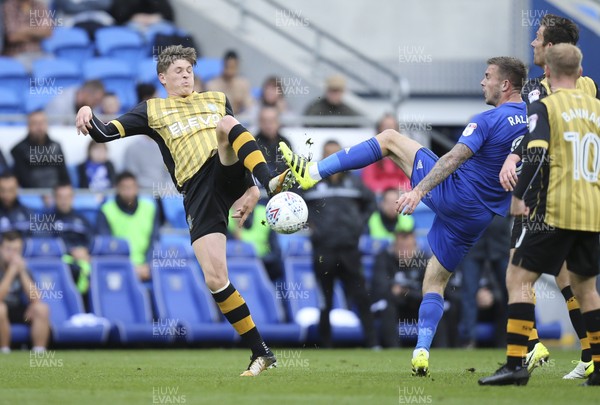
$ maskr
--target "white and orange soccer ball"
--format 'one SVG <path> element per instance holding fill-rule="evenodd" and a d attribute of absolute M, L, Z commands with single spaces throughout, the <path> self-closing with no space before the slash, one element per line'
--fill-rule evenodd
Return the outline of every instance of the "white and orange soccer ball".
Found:
<path fill-rule="evenodd" d="M 266 207 L 266 220 L 271 229 L 277 233 L 288 234 L 294 233 L 304 228 L 308 218 L 308 208 L 304 200 L 298 194 L 291 192 L 283 192 L 276 195 L 269 200 Z"/>

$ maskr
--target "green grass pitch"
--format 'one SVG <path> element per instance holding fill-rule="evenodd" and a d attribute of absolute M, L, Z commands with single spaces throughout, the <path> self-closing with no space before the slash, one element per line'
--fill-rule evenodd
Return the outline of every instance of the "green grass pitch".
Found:
<path fill-rule="evenodd" d="M 185 350 L 54 350 L 42 356 L 34 356 L 26 351 L 14 351 L 8 355 L 0 355 L 0 404 L 145 404 L 168 403 L 238 405 L 275 403 L 288 404 L 396 404 L 400 403 L 443 404 L 541 404 L 596 403 L 600 395 L 600 387 L 579 387 L 582 380 L 566 381 L 560 378 L 573 368 L 571 361 L 579 356 L 577 351 L 552 350 L 549 365 L 535 371 L 526 387 L 478 387 L 477 379 L 493 372 L 505 356 L 502 350 L 432 350 L 430 364 L 433 378 L 418 378 L 410 376 L 410 349 L 372 351 L 363 349 L 322 350 L 297 348 L 275 349 L 280 367 L 266 371 L 257 378 L 242 378 L 237 375 L 248 365 L 249 350 Z"/>

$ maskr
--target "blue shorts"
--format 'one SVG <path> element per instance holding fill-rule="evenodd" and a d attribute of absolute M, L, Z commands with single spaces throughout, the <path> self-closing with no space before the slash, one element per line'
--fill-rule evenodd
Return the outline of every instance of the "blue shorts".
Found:
<path fill-rule="evenodd" d="M 483 205 L 471 191 L 468 187 L 462 184 L 459 173 L 454 173 L 432 190 L 422 201 L 436 213 L 431 229 L 428 234 L 428 241 L 435 256 L 446 270 L 453 272 L 472 246 L 481 236 L 496 214 Z M 429 173 L 439 158 L 430 150 L 422 147 L 415 155 L 411 180 L 411 184 L 413 188 Z"/>

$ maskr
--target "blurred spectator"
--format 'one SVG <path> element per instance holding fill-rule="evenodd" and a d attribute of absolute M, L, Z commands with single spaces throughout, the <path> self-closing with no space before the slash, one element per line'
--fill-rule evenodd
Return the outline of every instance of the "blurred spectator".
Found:
<path fill-rule="evenodd" d="M 106 143 L 97 143 L 93 140 L 88 144 L 87 159 L 77 166 L 77 170 L 80 188 L 88 188 L 94 191 L 103 191 L 112 188 L 115 182 L 115 170 L 113 164 L 108 158 L 108 151 Z"/>
<path fill-rule="evenodd" d="M 4 29 L 0 29 L 0 55 L 4 54 L 5 35 L 5 31 Z M 3 4 L 5 0 L 0 0 L 0 21 L 2 21 L 3 26 L 4 24 L 4 8 Z"/>
<path fill-rule="evenodd" d="M 314 188 L 302 193 L 309 209 L 309 224 L 313 249 L 313 267 L 321 294 L 325 301 L 321 303 L 321 313 L 319 326 L 320 342 L 323 347 L 332 347 L 331 326 L 329 317 L 333 304 L 334 283 L 337 278 L 341 279 L 347 296 L 357 306 L 362 325 L 367 347 L 377 346 L 369 298 L 361 268 L 361 254 L 358 247 L 359 238 L 370 216 L 375 208 L 375 200 L 372 192 L 365 187 L 360 178 L 342 173 L 337 173 L 322 181 Z M 323 158 L 340 151 L 341 147 L 336 141 L 327 141 L 323 149 Z"/>
<path fill-rule="evenodd" d="M 258 256 L 262 261 L 271 281 L 275 282 L 282 279 L 284 274 L 281 250 L 276 233 L 263 223 L 266 216 L 266 209 L 265 205 L 257 204 L 253 212 L 246 220 L 241 228 L 239 226 L 239 219 L 231 217 L 237 207 L 232 207 L 230 214 L 228 228 L 229 235 L 235 239 L 243 241 L 252 244 Z"/>
<path fill-rule="evenodd" d="M 55 23 L 52 19 L 49 11 L 44 2 L 37 0 L 5 0 L 3 7 L 3 28 L 5 37 L 4 50 L 4 55 L 14 57 L 24 64 L 27 70 L 31 72 L 32 64 L 36 59 L 46 56 L 42 51 L 41 44 L 42 40 L 48 37 L 52 34 L 52 28 Z"/>
<path fill-rule="evenodd" d="M 375 193 L 380 193 L 389 188 L 394 188 L 400 190 L 410 190 L 410 180 L 404 172 L 391 159 L 386 157 L 364 168 L 361 175 L 366 185 Z M 391 114 L 386 114 L 376 123 L 376 133 L 380 133 L 387 129 L 399 130 L 399 124 L 397 119 Z"/>
<path fill-rule="evenodd" d="M 278 146 L 279 142 L 283 142 L 291 147 L 289 140 L 279 133 L 280 127 L 279 114 L 276 108 L 272 107 L 263 107 L 260 112 L 259 117 L 259 130 L 255 137 L 260 149 L 265 157 L 267 164 L 272 172 L 280 173 L 286 170 L 287 166 L 282 158 L 279 157 L 278 150 Z"/>
<path fill-rule="evenodd" d="M 154 84 L 150 83 L 140 83 L 136 85 L 137 102 L 140 103 L 149 99 L 157 97 L 157 90 Z"/>
<path fill-rule="evenodd" d="M 117 116 L 121 110 L 121 103 L 118 97 L 115 93 L 110 92 L 105 94 L 101 102 L 101 114 L 108 116 Z"/>
<path fill-rule="evenodd" d="M 65 26 L 73 26 L 81 28 L 85 30 L 92 41 L 95 41 L 95 32 L 100 28 L 113 25 L 116 21 L 109 13 L 114 0 L 54 0 L 54 7 L 59 13 Z"/>
<path fill-rule="evenodd" d="M 285 99 L 285 90 L 283 87 L 282 79 L 275 76 L 269 76 L 264 80 L 261 90 L 261 95 L 258 103 L 255 103 L 252 108 L 252 112 L 247 113 L 249 116 L 254 117 L 252 122 L 256 122 L 260 117 L 260 113 L 264 107 L 273 107 L 278 111 L 280 119 L 289 122 L 296 116 L 288 107 L 288 105 Z"/>
<path fill-rule="evenodd" d="M 126 25 L 144 35 L 146 35 L 150 29 L 158 29 L 161 27 L 172 27 L 174 22 L 174 14 L 169 0 L 119 0 L 114 2 L 111 10 L 111 14 L 119 25 Z"/>
<path fill-rule="evenodd" d="M 155 203 L 139 198 L 137 181 L 134 175 L 128 172 L 123 172 L 116 177 L 116 195 L 114 200 L 108 201 L 101 206 L 98 218 L 98 235 L 109 235 L 127 240 L 130 248 L 130 258 L 141 281 L 149 280 L 151 276 L 149 264 L 151 259 L 153 243 L 158 240 L 158 224 Z"/>
<path fill-rule="evenodd" d="M 379 205 L 379 209 L 371 215 L 368 224 L 370 236 L 375 239 L 381 239 L 393 242 L 395 238 L 395 233 L 402 231 L 411 231 L 414 227 L 414 220 L 412 216 L 398 215 L 396 211 L 396 202 L 399 198 L 400 194 L 397 189 L 391 188 L 383 192 Z"/>
<path fill-rule="evenodd" d="M 235 114 L 242 114 L 251 108 L 253 101 L 250 84 L 248 80 L 239 75 L 239 58 L 235 51 L 230 50 L 225 53 L 223 60 L 224 64 L 222 75 L 209 81 L 206 86 L 208 91 L 220 91 L 226 94 Z"/>
<path fill-rule="evenodd" d="M 507 316 L 506 308 L 508 297 L 505 280 L 509 256 L 510 240 L 510 218 L 496 216 L 477 243 L 472 247 L 460 266 L 459 271 L 462 276 L 462 312 L 460 326 L 461 335 L 466 341 L 466 346 L 474 347 L 476 343 L 476 325 L 478 316 L 477 293 L 480 287 L 481 274 L 488 265 L 490 273 L 500 291 L 500 302 L 504 304 L 499 307 L 496 332 L 496 343 L 498 347 L 504 347 L 506 343 L 505 339 Z"/>
<path fill-rule="evenodd" d="M 343 99 L 346 88 L 346 79 L 341 75 L 337 74 L 327 78 L 326 83 L 326 90 L 324 96 L 319 98 L 311 103 L 305 110 L 305 116 L 336 116 L 340 117 L 347 116 L 358 116 L 359 114 L 354 110 L 343 102 Z M 312 127 L 355 127 L 358 125 L 349 125 L 337 124 L 333 125 L 329 124 L 325 125 L 315 125 L 311 124 Z"/>
<path fill-rule="evenodd" d="M 51 188 L 60 183 L 69 183 L 70 179 L 67 170 L 63 153 L 60 144 L 50 139 L 48 135 L 48 123 L 46 115 L 43 111 L 36 111 L 28 114 L 28 133 L 24 140 L 17 144 L 11 151 L 14 163 L 14 171 L 20 186 L 24 188 Z"/>
<path fill-rule="evenodd" d="M 41 301 L 41 293 L 34 283 L 27 269 L 26 263 L 22 256 L 24 242 L 21 235 L 17 232 L 4 233 L 0 245 L 0 352 L 5 353 L 10 353 L 11 324 L 31 323 L 31 336 L 34 352 L 42 352 L 46 350 L 50 334 L 49 311 L 47 304 Z"/>
<path fill-rule="evenodd" d="M 0 151 L 0 174 L 10 171 L 10 168 L 1 150 Z"/>
<path fill-rule="evenodd" d="M 73 187 L 69 184 L 59 184 L 53 189 L 54 208 L 50 213 L 55 225 L 51 227 L 55 233 L 55 237 L 61 238 L 64 243 L 68 253 L 61 258 L 71 269 L 72 275 L 78 290 L 82 295 L 84 303 L 87 309 L 87 296 L 89 288 L 89 278 L 91 271 L 89 248 L 91 244 L 91 239 L 93 235 L 93 230 L 87 219 L 73 210 L 74 196 L 74 192 Z"/>
<path fill-rule="evenodd" d="M 155 190 L 168 188 L 170 186 L 174 187 L 171 177 L 163 162 L 161 153 L 156 143 L 149 136 L 141 135 L 125 149 L 124 166 L 125 170 L 133 174 L 137 180 L 140 187 Z"/>
<path fill-rule="evenodd" d="M 30 234 L 30 224 L 31 214 L 30 210 L 21 203 L 18 198 L 18 184 L 17 179 L 11 172 L 6 172 L 0 175 L 0 233 L 16 230 L 27 236 Z"/>
<path fill-rule="evenodd" d="M 105 89 L 103 83 L 99 80 L 91 80 L 85 82 L 79 89 L 75 86 L 65 89 L 62 94 L 53 98 L 47 105 L 45 110 L 53 124 L 72 125 L 75 116 L 78 110 L 83 106 L 89 106 L 93 109 L 100 106 L 105 95 Z"/>
<path fill-rule="evenodd" d="M 396 231 L 394 241 L 388 248 L 377 255 L 373 269 L 372 289 L 373 310 L 381 320 L 380 338 L 383 347 L 399 347 L 401 336 L 416 335 L 418 327 L 418 316 L 420 303 L 422 299 L 422 283 L 428 259 L 423 251 L 419 250 L 413 228 L 403 228 Z M 456 326 L 458 320 L 459 300 L 453 295 L 452 287 L 448 287 L 445 293 L 444 311 L 445 315 L 439 325 L 433 344 L 437 347 L 455 346 Z"/>

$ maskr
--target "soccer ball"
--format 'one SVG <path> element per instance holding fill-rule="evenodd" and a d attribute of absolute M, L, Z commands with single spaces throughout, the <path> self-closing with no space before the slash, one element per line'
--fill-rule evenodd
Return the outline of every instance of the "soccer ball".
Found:
<path fill-rule="evenodd" d="M 266 220 L 271 229 L 277 233 L 288 234 L 294 233 L 305 227 L 308 216 L 308 208 L 305 202 L 299 195 L 292 192 L 282 192 L 271 198 L 267 204 L 266 209 Z"/>

